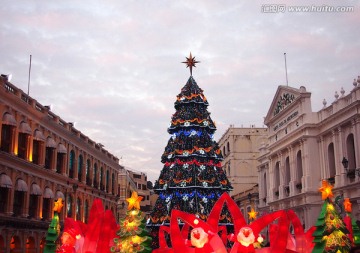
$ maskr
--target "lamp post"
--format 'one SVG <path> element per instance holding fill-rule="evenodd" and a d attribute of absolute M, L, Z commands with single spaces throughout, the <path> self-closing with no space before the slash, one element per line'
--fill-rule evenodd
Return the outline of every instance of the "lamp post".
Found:
<path fill-rule="evenodd" d="M 349 163 L 347 159 L 344 157 L 343 156 L 342 163 L 342 164 L 346 171 L 348 171 L 348 163 Z"/>

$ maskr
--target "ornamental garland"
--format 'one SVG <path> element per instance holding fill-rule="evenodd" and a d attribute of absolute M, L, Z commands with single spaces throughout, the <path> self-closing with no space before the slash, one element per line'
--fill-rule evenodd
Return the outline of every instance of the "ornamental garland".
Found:
<path fill-rule="evenodd" d="M 172 158 L 172 155 L 182 155 L 187 156 L 191 155 L 196 152 L 197 152 L 201 155 L 205 155 L 205 152 L 209 153 L 209 152 L 213 150 L 213 147 L 204 148 L 194 147 L 193 149 L 185 150 L 181 150 L 177 149 L 176 148 L 174 152 L 165 153 L 165 151 L 163 155 L 166 156 L 168 156 L 168 159 Z M 216 155 L 220 155 L 221 153 L 222 152 L 218 149 L 216 150 L 214 150 L 214 151 Z"/>
<path fill-rule="evenodd" d="M 205 101 L 207 101 L 206 97 L 202 94 L 192 94 L 189 96 L 179 94 L 177 97 L 177 101 L 183 101 L 185 99 L 190 100 L 196 97 L 199 97 L 200 95 L 200 99 L 201 98 Z"/>
<path fill-rule="evenodd" d="M 181 135 L 185 135 L 186 137 L 190 136 L 196 136 L 200 137 L 204 135 L 208 135 L 212 140 L 214 135 L 200 130 L 190 129 L 188 130 L 178 130 L 178 131 L 173 133 L 172 136 L 173 139 L 180 136 Z"/>
<path fill-rule="evenodd" d="M 219 168 L 221 168 L 221 162 L 215 163 L 214 164 L 214 160 L 210 160 L 207 162 L 199 162 L 199 161 L 195 159 L 188 161 L 186 161 L 184 162 L 179 159 L 174 160 L 176 161 L 169 162 L 165 162 L 165 164 L 164 164 L 166 167 L 178 164 L 178 165 L 182 165 L 181 166 L 185 164 L 193 165 L 194 164 L 198 166 L 204 165 L 207 166 L 215 166 Z"/>
<path fill-rule="evenodd" d="M 192 123 L 196 121 L 199 124 L 203 123 L 204 126 L 208 126 L 208 123 L 209 125 L 208 119 L 201 119 L 195 118 L 191 120 L 189 120 L 177 119 L 173 121 L 170 122 L 174 125 L 185 123 L 184 126 L 190 126 L 190 122 Z"/>

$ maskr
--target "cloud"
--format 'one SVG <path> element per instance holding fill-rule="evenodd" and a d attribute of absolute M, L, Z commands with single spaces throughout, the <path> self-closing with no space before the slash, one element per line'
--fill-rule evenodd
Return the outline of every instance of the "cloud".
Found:
<path fill-rule="evenodd" d="M 354 11 L 346 13 L 302 12 L 264 13 L 261 8 L 267 4 L 279 4 L 299 6 L 322 5 L 336 6 L 334 1 L 279 1 L 272 3 L 260 0 L 241 2 L 233 0 L 219 1 L 212 0 L 194 1 L 126 1 L 104 0 L 45 2 L 15 0 L 4 2 L 0 7 L 1 22 L 0 29 L 1 74 L 13 73 L 12 83 L 27 92 L 29 61 L 29 56 L 32 55 L 30 95 L 44 105 L 52 104 L 54 112 L 66 121 L 76 122 L 76 128 L 95 141 L 103 144 L 108 151 L 121 159 L 119 163 L 136 170 L 147 172 L 150 180 L 156 180 L 162 167 L 160 159 L 169 138 L 167 127 L 174 112 L 174 104 L 176 96 L 189 78 L 189 70 L 181 63 L 190 52 L 201 62 L 193 71 L 195 79 L 209 100 L 209 111 L 218 128 L 215 137 L 219 138 L 231 124 L 238 126 L 262 125 L 278 85 L 285 85 L 284 55 L 286 51 L 289 85 L 295 87 L 305 86 L 312 94 L 313 111 L 320 110 L 324 97 L 330 104 L 334 99 L 334 93 L 343 86 L 347 93 L 352 87 L 352 80 L 360 74 L 358 60 L 360 40 L 357 29 L 360 24 L 359 1 L 342 1 L 341 5 L 355 7 Z"/>

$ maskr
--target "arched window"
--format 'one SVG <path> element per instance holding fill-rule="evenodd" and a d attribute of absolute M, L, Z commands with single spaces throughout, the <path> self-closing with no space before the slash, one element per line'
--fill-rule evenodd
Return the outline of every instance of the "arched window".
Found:
<path fill-rule="evenodd" d="M 39 186 L 35 183 L 34 182 L 31 186 L 29 201 L 29 216 L 33 218 L 37 218 L 38 216 L 38 206 L 40 201 L 40 197 L 42 194 L 42 192 Z"/>
<path fill-rule="evenodd" d="M 1 133 L 1 147 L 0 145 L 1 150 L 9 153 L 13 153 L 14 149 L 14 143 L 15 131 L 17 123 L 15 119 L 11 114 L 7 113 L 6 112 L 3 116 L 2 120 Z"/>
<path fill-rule="evenodd" d="M 348 163 L 349 161 L 348 168 L 350 170 L 355 170 L 357 167 L 355 156 L 355 149 L 354 140 L 354 136 L 353 134 L 349 134 L 346 140 L 346 146 L 348 158 Z"/>
<path fill-rule="evenodd" d="M 89 186 L 91 186 L 91 175 L 90 177 L 91 164 L 90 159 L 87 159 L 86 166 L 86 184 Z M 96 176 L 94 175 L 93 175 L 94 177 Z"/>
<path fill-rule="evenodd" d="M 30 144 L 30 136 L 32 132 L 31 128 L 30 127 L 26 122 L 22 122 L 20 125 L 19 129 L 18 142 L 18 157 L 28 160 L 29 156 Z"/>
<path fill-rule="evenodd" d="M 51 199 L 55 198 L 54 197 L 54 195 L 51 189 L 47 187 L 46 187 L 44 191 L 43 198 L 42 219 L 47 220 L 51 218 L 52 217 L 51 212 L 52 203 Z"/>
<path fill-rule="evenodd" d="M 10 251 L 11 253 L 16 252 L 21 252 L 22 248 L 21 241 L 19 237 L 20 236 L 15 235 L 11 238 L 10 247 Z"/>
<path fill-rule="evenodd" d="M 99 187 L 98 174 L 98 168 L 96 163 L 94 164 L 93 179 L 93 185 L 96 189 L 97 188 Z M 100 177 L 101 179 L 101 174 Z"/>
<path fill-rule="evenodd" d="M 329 173 L 329 177 L 331 178 L 335 177 L 336 174 L 335 159 L 334 144 L 332 143 L 330 143 L 328 147 L 328 159 Z"/>
<path fill-rule="evenodd" d="M 110 173 L 108 169 L 106 172 L 106 192 L 109 192 L 110 182 Z"/>
<path fill-rule="evenodd" d="M 274 171 L 274 187 L 275 195 L 278 196 L 279 196 L 279 192 L 280 178 L 280 162 L 278 161 L 275 166 Z"/>
<path fill-rule="evenodd" d="M 86 223 L 87 225 L 88 221 L 89 207 L 89 205 L 88 200 L 85 200 L 84 209 L 84 223 Z"/>
<path fill-rule="evenodd" d="M 288 156 L 285 160 L 285 174 L 284 183 L 285 187 L 284 191 L 285 189 L 285 194 L 288 196 L 290 193 L 290 188 L 289 186 L 291 178 L 290 171 L 290 165 L 289 158 Z"/>
<path fill-rule="evenodd" d="M 112 173 L 112 194 L 115 195 L 115 175 L 116 174 Z"/>
<path fill-rule="evenodd" d="M 33 143 L 32 162 L 35 164 L 40 165 L 41 161 L 42 162 L 44 145 L 45 138 L 43 134 L 40 130 L 35 130 L 33 138 Z"/>
<path fill-rule="evenodd" d="M 28 187 L 25 181 L 21 179 L 18 179 L 15 186 L 14 198 L 13 209 L 14 216 L 18 216 L 24 213 L 25 201 L 25 197 L 27 190 L 28 192 Z"/>
<path fill-rule="evenodd" d="M 83 156 L 81 155 L 79 155 L 78 162 L 78 181 L 81 182 L 82 180 L 82 176 L 83 160 Z"/>
<path fill-rule="evenodd" d="M 266 199 L 268 194 L 267 193 L 267 175 L 265 171 L 264 176 L 263 189 L 264 201 L 266 204 Z"/>
<path fill-rule="evenodd" d="M 227 153 L 230 153 L 230 145 L 228 141 L 227 144 Z"/>
<path fill-rule="evenodd" d="M 302 154 L 300 149 L 297 153 L 296 158 L 296 167 L 297 179 L 296 188 L 300 190 L 301 192 L 302 186 L 303 169 L 302 166 Z"/>
<path fill-rule="evenodd" d="M 59 144 L 57 150 L 57 155 L 56 168 L 56 172 L 61 174 L 65 172 L 65 167 L 64 169 L 66 162 L 66 155 L 67 151 L 64 145 L 63 144 Z"/>
<path fill-rule="evenodd" d="M 0 183 L 1 181 L 0 188 L 0 213 L 5 213 L 8 209 L 9 202 L 10 198 L 10 189 L 13 188 L 13 185 L 10 177 L 4 173 L 2 174 L 0 174 Z"/>
<path fill-rule="evenodd" d="M 103 167 L 101 167 L 100 170 L 99 180 L 100 184 L 100 189 L 103 190 L 105 189 L 104 185 L 103 172 L 104 174 Z"/>
<path fill-rule="evenodd" d="M 46 141 L 45 158 L 45 168 L 48 169 L 54 169 L 55 162 L 55 158 L 56 142 L 50 137 L 48 137 Z"/>
<path fill-rule="evenodd" d="M 70 178 L 74 178 L 75 162 L 75 152 L 72 150 L 71 149 L 69 156 L 69 176 Z"/>
<path fill-rule="evenodd" d="M 289 158 L 288 156 L 285 160 L 285 185 L 289 185 L 290 181 L 291 177 L 290 179 L 290 165 Z"/>
<path fill-rule="evenodd" d="M 81 221 L 81 202 L 80 198 L 77 198 L 76 205 L 76 220 Z"/>
<path fill-rule="evenodd" d="M 69 194 L 68 193 L 66 200 L 67 201 L 66 206 L 67 217 L 72 217 L 72 206 L 73 200 L 71 195 Z"/>
<path fill-rule="evenodd" d="M 24 252 L 29 253 L 35 253 L 36 251 L 36 247 L 34 237 L 28 237 L 26 241 L 26 251 Z"/>

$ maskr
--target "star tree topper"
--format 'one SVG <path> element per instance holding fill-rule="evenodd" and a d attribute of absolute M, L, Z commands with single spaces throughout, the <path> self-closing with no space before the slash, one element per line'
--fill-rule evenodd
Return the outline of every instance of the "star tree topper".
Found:
<path fill-rule="evenodd" d="M 133 191 L 131 197 L 126 199 L 126 200 L 129 204 L 128 205 L 128 210 L 132 210 L 130 209 L 134 208 L 138 210 L 140 210 L 140 202 L 143 198 L 142 196 L 138 196 L 137 192 Z"/>
<path fill-rule="evenodd" d="M 258 212 L 255 211 L 253 207 L 252 207 L 250 212 L 248 212 L 249 218 L 251 220 L 255 220 L 257 217 Z"/>
<path fill-rule="evenodd" d="M 333 192 L 332 194 L 332 190 L 333 186 L 329 184 L 327 180 L 322 180 L 322 187 L 319 188 L 319 190 L 322 194 L 322 200 L 324 200 L 328 198 L 334 197 Z"/>
<path fill-rule="evenodd" d="M 196 67 L 195 63 L 196 65 L 196 63 L 200 63 L 200 61 L 196 61 L 194 56 L 193 58 L 191 53 L 190 51 L 190 56 L 188 57 L 186 57 L 186 61 L 185 61 L 181 63 L 185 63 L 187 65 L 185 66 L 190 68 L 190 73 L 192 77 L 192 67 Z"/>

